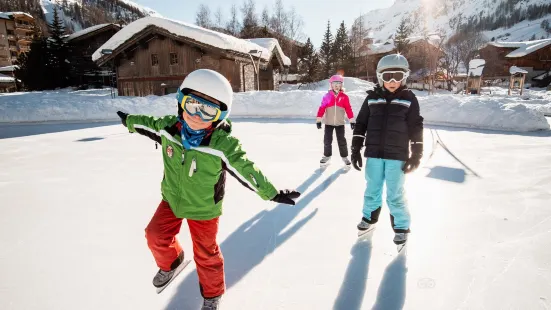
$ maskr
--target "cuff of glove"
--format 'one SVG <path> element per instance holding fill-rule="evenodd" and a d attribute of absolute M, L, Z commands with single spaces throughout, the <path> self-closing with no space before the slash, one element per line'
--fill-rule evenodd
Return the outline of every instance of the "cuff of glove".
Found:
<path fill-rule="evenodd" d="M 316 121 L 317 123 L 321 123 L 322 122 L 322 118 L 318 117 L 317 116 Z"/>

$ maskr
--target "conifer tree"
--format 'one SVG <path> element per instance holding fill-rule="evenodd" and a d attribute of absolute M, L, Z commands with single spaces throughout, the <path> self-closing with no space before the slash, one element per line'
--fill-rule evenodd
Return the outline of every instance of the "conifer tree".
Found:
<path fill-rule="evenodd" d="M 322 64 L 322 69 L 320 73 L 320 78 L 324 79 L 329 77 L 332 74 L 334 61 L 333 56 L 333 36 L 330 29 L 330 21 L 328 21 L 326 30 L 322 44 L 320 50 L 320 60 Z"/>

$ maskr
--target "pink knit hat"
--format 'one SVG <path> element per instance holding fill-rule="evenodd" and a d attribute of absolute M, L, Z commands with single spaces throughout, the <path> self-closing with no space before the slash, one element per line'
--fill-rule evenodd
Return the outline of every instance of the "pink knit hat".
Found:
<path fill-rule="evenodd" d="M 329 80 L 329 82 L 330 84 L 334 82 L 339 82 L 344 83 L 344 79 L 342 75 L 333 75 Z"/>

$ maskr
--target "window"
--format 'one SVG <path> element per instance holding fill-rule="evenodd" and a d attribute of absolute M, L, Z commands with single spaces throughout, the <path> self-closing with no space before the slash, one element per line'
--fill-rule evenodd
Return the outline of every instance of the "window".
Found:
<path fill-rule="evenodd" d="M 14 35 L 14 31 L 12 30 L 7 30 L 7 34 L 10 35 Z"/>
<path fill-rule="evenodd" d="M 170 53 L 170 65 L 177 65 L 178 63 L 178 57 L 177 53 Z"/>
<path fill-rule="evenodd" d="M 151 54 L 151 65 L 154 66 L 158 66 L 159 62 L 158 61 L 158 55 L 156 54 Z"/>

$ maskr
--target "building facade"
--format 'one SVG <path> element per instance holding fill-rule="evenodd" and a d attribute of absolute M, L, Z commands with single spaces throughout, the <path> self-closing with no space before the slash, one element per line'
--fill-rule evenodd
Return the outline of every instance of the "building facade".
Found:
<path fill-rule="evenodd" d="M 0 67 L 12 65 L 16 63 L 18 56 L 22 53 L 29 52 L 35 25 L 34 19 L 30 14 L 19 12 L 9 12 L 7 13 L 0 13 Z"/>

